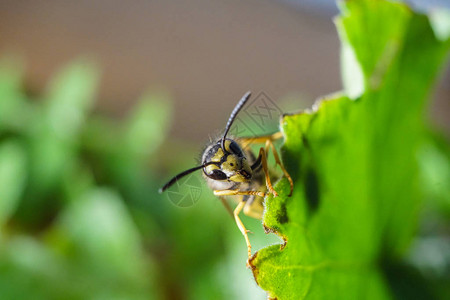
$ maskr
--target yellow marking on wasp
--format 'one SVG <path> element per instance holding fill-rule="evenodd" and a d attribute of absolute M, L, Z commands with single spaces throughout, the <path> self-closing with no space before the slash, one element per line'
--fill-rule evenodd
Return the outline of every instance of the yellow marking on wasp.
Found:
<path fill-rule="evenodd" d="M 212 158 L 211 161 L 214 162 L 220 162 L 222 157 L 224 156 L 224 153 L 222 149 L 220 147 Z"/>
<path fill-rule="evenodd" d="M 220 168 L 216 165 L 209 165 L 205 168 L 207 173 L 207 174 L 211 174 L 212 172 L 212 170 L 217 169 L 218 169 Z"/>
<path fill-rule="evenodd" d="M 236 175 L 232 175 L 229 179 L 230 181 L 237 182 L 248 182 L 249 180 L 244 178 L 243 176 L 239 174 L 234 174 Z"/>
<path fill-rule="evenodd" d="M 222 163 L 222 169 L 228 170 L 231 171 L 238 170 L 241 168 L 240 161 L 233 155 L 229 155 L 224 163 Z"/>
<path fill-rule="evenodd" d="M 226 140 L 225 143 L 225 150 L 229 152 L 231 152 L 230 146 L 231 142 L 232 141 Z"/>

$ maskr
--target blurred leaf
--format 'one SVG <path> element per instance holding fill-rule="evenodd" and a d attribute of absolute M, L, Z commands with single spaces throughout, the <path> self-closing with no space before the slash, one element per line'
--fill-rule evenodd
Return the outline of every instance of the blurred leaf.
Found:
<path fill-rule="evenodd" d="M 149 264 L 146 264 L 148 270 L 143 277 L 134 278 L 120 272 L 97 272 L 91 269 L 89 265 L 82 265 L 78 261 L 59 255 L 51 247 L 33 238 L 24 236 L 16 236 L 0 247 L 0 289 L 2 293 L 2 299 L 79 299 L 155 299 L 157 294 L 157 287 L 152 285 L 153 275 Z"/>
<path fill-rule="evenodd" d="M 18 205 L 23 192 L 26 176 L 26 157 L 25 152 L 21 146 L 17 141 L 9 141 L 0 145 L 0 227 L 15 210 Z"/>
<path fill-rule="evenodd" d="M 33 295 L 33 299 L 63 299 L 60 297 L 55 297 L 58 292 L 66 291 L 64 295 L 69 296 L 69 289 L 62 279 L 65 274 L 60 263 L 45 246 L 32 238 L 24 236 L 15 236 L 0 248 L 0 289 L 2 292 L 2 299 L 26 299 Z"/>
<path fill-rule="evenodd" d="M 433 206 L 437 207 L 440 212 L 450 218 L 450 151 L 443 152 L 444 149 L 441 149 L 431 142 L 424 145 L 420 150 L 419 155 L 419 159 L 421 175 L 421 179 L 425 192 L 430 199 Z"/>
<path fill-rule="evenodd" d="M 157 149 L 165 138 L 169 128 L 169 124 L 171 120 L 171 107 L 168 94 L 161 93 L 149 93 L 141 98 L 137 105 L 132 110 L 125 125 L 125 140 L 123 144 L 125 146 L 133 153 L 140 156 L 145 155 L 145 156 L 150 155 Z"/>
<path fill-rule="evenodd" d="M 143 256 L 139 234 L 130 216 L 119 195 L 107 189 L 95 189 L 90 191 L 76 201 L 72 202 L 63 213 L 61 217 L 61 229 L 74 246 L 76 251 L 80 251 L 81 254 L 88 259 L 87 263 L 98 268 L 109 270 L 119 271 L 124 274 L 136 274 L 142 271 L 142 261 Z"/>
<path fill-rule="evenodd" d="M 403 252 L 415 228 L 406 226 L 410 222 L 414 222 L 417 210 L 404 210 L 403 206 L 413 207 L 420 199 L 420 191 L 417 160 L 417 152 L 423 142 L 424 128 L 422 119 L 431 87 L 435 78 L 447 56 L 450 45 L 450 40 L 441 41 L 436 38 L 426 15 L 417 14 L 404 4 L 386 1 L 360 0 L 347 2 L 343 11 L 347 13 L 336 22 L 342 42 L 352 47 L 362 68 L 367 70 L 374 65 L 372 72 L 365 72 L 365 93 L 361 100 L 368 108 L 366 122 L 372 122 L 374 138 L 378 138 L 370 145 L 374 156 L 372 164 L 377 161 L 378 173 L 387 175 L 377 176 L 371 181 L 372 189 L 383 191 L 380 198 L 387 211 L 396 212 L 395 218 L 386 212 L 382 217 L 388 220 L 391 231 L 387 232 L 388 238 L 386 244 L 395 249 L 391 254 Z M 403 190 L 407 186 L 412 198 L 404 202 L 392 199 L 402 198 Z M 398 190 L 391 185 L 392 179 L 399 183 Z M 368 135 L 372 132 L 368 131 L 364 135 Z"/>
<path fill-rule="evenodd" d="M 430 23 L 433 29 L 436 36 L 439 40 L 444 41 L 448 40 L 450 37 L 450 11 L 443 9 L 436 9 L 430 13 Z"/>
<path fill-rule="evenodd" d="M 56 75 L 49 86 L 47 101 L 37 108 L 33 121 L 29 126 L 28 136 L 30 163 L 30 184 L 27 191 L 24 203 L 19 211 L 19 216 L 24 220 L 35 225 L 40 222 L 44 222 L 60 206 L 61 199 L 52 197 L 50 202 L 47 197 L 56 191 L 65 173 L 70 171 L 76 163 L 80 134 L 88 112 L 92 104 L 98 77 L 98 72 L 92 64 L 81 60 L 71 64 Z"/>
<path fill-rule="evenodd" d="M 89 166 L 85 164 L 80 163 L 78 164 L 74 164 L 72 169 L 64 174 L 64 176 L 62 179 L 62 187 L 64 194 L 64 198 L 69 202 L 77 201 L 81 197 L 87 192 L 95 186 L 95 180 Z"/>
<path fill-rule="evenodd" d="M 343 17 L 336 20 L 341 39 L 345 44 L 348 43 L 354 53 L 364 75 L 364 82 L 367 89 L 368 84 L 377 85 L 397 54 L 403 43 L 411 15 L 411 11 L 404 5 L 397 3 L 387 1 L 367 0 L 354 0 L 356 1 L 339 2 Z M 369 86 L 375 88 L 376 86 Z"/>
<path fill-rule="evenodd" d="M 152 184 L 148 174 L 148 167 L 150 163 L 158 162 L 156 151 L 166 137 L 169 127 L 171 106 L 167 95 L 163 93 L 153 93 L 143 97 L 132 111 L 123 125 L 122 123 L 123 134 L 115 139 L 114 144 L 115 146 L 111 148 L 112 152 L 106 157 L 110 175 L 113 177 L 113 181 L 117 184 L 133 199 L 148 199 L 142 192 L 149 193 L 148 187 Z"/>
<path fill-rule="evenodd" d="M 30 118 L 31 112 L 29 103 L 26 103 L 25 96 L 22 90 L 23 70 L 23 64 L 21 60 L 15 57 L 5 57 L 0 60 L 0 132 L 7 130 L 23 128 L 28 124 Z"/>
<path fill-rule="evenodd" d="M 384 259 L 394 260 L 401 256 L 407 248 L 416 229 L 419 208 L 422 197 L 416 154 L 424 140 L 423 110 L 430 87 L 449 48 L 449 43 L 437 41 L 426 17 L 414 13 L 403 4 L 384 1 L 362 0 L 342 2 L 343 16 L 336 21 L 344 47 L 350 47 L 363 75 L 362 87 L 346 86 L 353 91 L 360 89 L 363 93 L 359 99 L 351 100 L 346 95 L 332 95 L 322 100 L 313 111 L 284 117 L 282 127 L 286 138 L 283 157 L 288 170 L 295 180 L 293 197 L 288 197 L 289 185 L 285 178 L 275 186 L 281 197 L 267 199 L 263 225 L 285 238 L 285 247 L 275 245 L 259 251 L 252 261 L 255 278 L 260 286 L 279 299 L 389 299 L 393 296 L 379 262 Z"/>
<path fill-rule="evenodd" d="M 10 94 L 15 94 L 21 92 L 23 76 L 23 64 L 22 60 L 16 57 L 3 57 L 0 61 L 0 94 L 4 100 L 2 103 L 10 101 L 7 96 Z"/>
<path fill-rule="evenodd" d="M 46 106 L 46 110 L 48 126 L 52 129 L 57 137 L 66 139 L 71 138 L 78 133 L 84 122 L 85 116 L 94 103 L 94 97 L 98 83 L 99 73 L 97 69 L 91 61 L 79 60 L 66 67 L 56 75 L 49 85 Z"/>
<path fill-rule="evenodd" d="M 160 181 L 156 180 L 158 178 L 149 166 L 159 164 L 161 160 L 160 154 L 156 153 L 165 137 L 169 128 L 171 106 L 167 94 L 160 92 L 152 92 L 145 95 L 131 111 L 124 122 L 118 124 L 104 118 L 91 118 L 89 123 L 83 135 L 83 141 L 89 160 L 94 168 L 96 179 L 102 184 L 115 185 L 124 196 L 135 218 L 140 220 L 140 225 L 153 227 L 155 221 L 159 223 L 165 223 L 166 207 L 160 205 L 160 195 L 156 193 Z M 143 222 L 142 213 L 135 213 L 139 210 L 145 211 L 147 221 Z"/>

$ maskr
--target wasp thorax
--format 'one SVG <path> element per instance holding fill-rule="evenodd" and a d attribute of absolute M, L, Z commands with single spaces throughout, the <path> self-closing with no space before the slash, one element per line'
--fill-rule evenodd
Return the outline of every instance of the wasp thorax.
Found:
<path fill-rule="evenodd" d="M 237 182 L 245 182 L 250 180 L 252 176 L 252 170 L 240 146 L 234 141 L 230 139 L 226 139 L 225 144 L 225 151 L 222 149 L 221 140 L 207 148 L 204 153 L 202 159 L 202 164 L 209 164 L 203 168 L 204 174 L 208 177 L 215 180 L 225 180 Z"/>

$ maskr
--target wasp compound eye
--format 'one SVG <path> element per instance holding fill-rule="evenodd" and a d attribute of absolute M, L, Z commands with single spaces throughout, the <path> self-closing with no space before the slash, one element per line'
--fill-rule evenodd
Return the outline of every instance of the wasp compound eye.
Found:
<path fill-rule="evenodd" d="M 220 170 L 216 169 L 213 169 L 211 173 L 207 174 L 208 177 L 215 180 L 226 180 L 228 178 L 226 174 Z"/>
<path fill-rule="evenodd" d="M 238 144 L 234 141 L 232 141 L 229 146 L 229 149 L 233 152 L 231 153 L 238 155 L 236 156 L 242 157 L 244 156 L 242 151 Z"/>

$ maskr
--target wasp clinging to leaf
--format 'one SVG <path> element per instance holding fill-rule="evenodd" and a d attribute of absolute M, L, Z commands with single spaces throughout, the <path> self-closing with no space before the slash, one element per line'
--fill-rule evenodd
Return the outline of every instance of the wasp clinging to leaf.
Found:
<path fill-rule="evenodd" d="M 251 256 L 251 245 L 248 236 L 248 231 L 238 216 L 242 210 L 244 214 L 261 220 L 264 208 L 263 204 L 266 194 L 272 194 L 278 196 L 272 185 L 273 176 L 269 171 L 267 164 L 268 149 L 272 150 L 276 164 L 278 164 L 290 183 L 290 196 L 293 188 L 293 181 L 284 167 L 274 146 L 273 141 L 282 138 L 282 133 L 278 132 L 271 135 L 247 138 L 227 137 L 228 132 L 238 113 L 249 99 L 251 94 L 247 92 L 236 105 L 229 118 L 222 137 L 210 143 L 203 152 L 200 165 L 187 170 L 175 176 L 159 190 L 163 192 L 181 178 L 195 171 L 202 169 L 204 177 L 210 187 L 223 203 L 234 218 L 247 243 L 249 259 Z M 225 200 L 228 195 L 238 200 L 238 206 L 232 211 Z M 250 148 L 251 144 L 263 144 L 256 158 Z"/>

